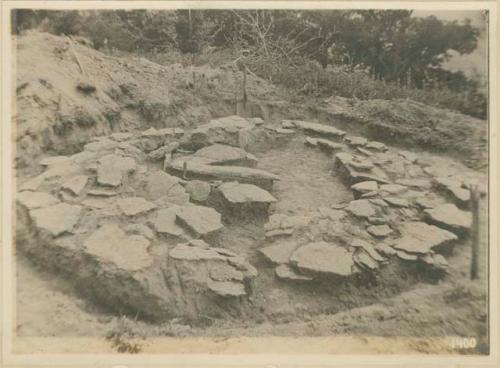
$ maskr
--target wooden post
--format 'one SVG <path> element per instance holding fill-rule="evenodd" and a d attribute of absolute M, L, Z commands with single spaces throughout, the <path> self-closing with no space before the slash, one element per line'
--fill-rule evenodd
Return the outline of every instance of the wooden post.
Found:
<path fill-rule="evenodd" d="M 470 192 L 471 204 L 472 220 L 471 237 L 471 259 L 470 276 L 471 280 L 477 279 L 479 276 L 479 260 L 480 238 L 479 210 L 480 204 L 480 197 L 478 187 L 477 185 L 470 185 L 469 188 Z"/>
<path fill-rule="evenodd" d="M 188 166 L 187 161 L 184 161 L 183 164 L 183 173 L 182 177 L 185 181 L 187 178 L 187 170 Z"/>

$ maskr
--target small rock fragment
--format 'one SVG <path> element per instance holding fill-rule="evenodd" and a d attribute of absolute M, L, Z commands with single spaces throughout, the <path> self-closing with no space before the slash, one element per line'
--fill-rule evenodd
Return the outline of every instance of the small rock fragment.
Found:
<path fill-rule="evenodd" d="M 211 188 L 210 184 L 206 182 L 198 180 L 190 180 L 184 187 L 186 191 L 190 196 L 193 201 L 202 202 L 206 201 L 210 197 Z"/>

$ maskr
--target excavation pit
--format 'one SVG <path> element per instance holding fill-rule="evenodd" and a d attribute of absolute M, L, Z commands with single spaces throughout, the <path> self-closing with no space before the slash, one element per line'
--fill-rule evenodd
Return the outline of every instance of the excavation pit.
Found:
<path fill-rule="evenodd" d="M 393 151 L 325 125 L 296 121 L 256 126 L 249 120 L 234 116 L 215 120 L 181 136 L 177 130 L 147 131 L 116 140 L 113 136 L 96 139 L 81 153 L 49 162 L 43 173 L 20 184 L 18 199 L 17 246 L 32 259 L 52 268 L 80 287 L 88 299 L 105 306 L 115 313 L 124 313 L 152 320 L 179 318 L 197 319 L 200 315 L 226 319 L 241 318 L 256 324 L 266 321 L 299 320 L 307 315 L 328 314 L 373 303 L 401 292 L 422 281 L 430 282 L 446 273 L 446 259 L 438 253 L 442 247 L 454 246 L 467 231 L 467 220 L 462 221 L 460 236 L 446 230 L 450 225 L 436 226 L 428 223 L 418 200 L 429 195 L 429 190 L 394 184 L 402 180 L 408 182 L 429 180 L 419 165 Z M 428 230 L 425 237 L 404 225 L 410 222 Z M 188 148 L 192 138 L 192 151 L 178 149 L 179 143 Z M 367 182 L 374 183 L 350 188 L 351 183 Z M 463 210 L 456 215 L 466 219 L 470 215 Z M 167 146 L 162 155 L 150 154 Z M 437 198 L 436 209 L 446 202 Z"/>

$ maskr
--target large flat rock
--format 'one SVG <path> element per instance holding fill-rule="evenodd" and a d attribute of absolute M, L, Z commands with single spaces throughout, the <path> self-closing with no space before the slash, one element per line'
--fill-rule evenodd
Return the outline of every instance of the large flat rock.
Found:
<path fill-rule="evenodd" d="M 180 208 L 179 206 L 174 206 L 158 210 L 155 219 L 151 223 L 153 227 L 158 233 L 163 234 L 179 237 L 183 234 L 183 229 L 176 223 L 177 213 Z"/>
<path fill-rule="evenodd" d="M 344 248 L 335 244 L 330 244 L 322 241 L 320 242 L 310 243 L 300 247 L 292 253 L 290 260 L 291 263 L 301 270 L 319 273 L 323 273 L 342 276 L 349 276 L 354 272 L 353 268 L 354 264 L 351 253 Z"/>
<path fill-rule="evenodd" d="M 64 203 L 58 203 L 58 204 L 36 209 L 30 211 L 30 215 L 34 222 L 36 227 L 40 230 L 48 231 L 52 236 L 58 236 L 64 233 L 71 233 L 74 229 L 80 218 L 82 207 L 77 205 L 71 205 Z"/>
<path fill-rule="evenodd" d="M 300 245 L 294 242 L 286 241 L 259 249 L 259 252 L 265 256 L 268 260 L 274 263 L 279 264 L 288 263 L 292 254 Z"/>
<path fill-rule="evenodd" d="M 306 144 L 314 147 L 318 147 L 326 151 L 331 151 L 329 152 L 341 150 L 345 148 L 345 145 L 340 143 L 334 142 L 330 140 L 322 138 L 316 138 L 306 137 L 305 145 Z"/>
<path fill-rule="evenodd" d="M 207 235 L 221 229 L 223 225 L 221 221 L 221 216 L 217 211 L 212 208 L 208 207 L 192 205 L 187 205 L 179 208 L 177 212 L 177 218 L 183 227 L 184 225 L 189 230 L 197 235 L 202 236 Z"/>
<path fill-rule="evenodd" d="M 135 170 L 136 166 L 135 160 L 129 157 L 123 157 L 115 154 L 111 154 L 102 157 L 99 159 L 97 169 L 97 182 L 102 185 L 107 186 L 117 187 L 121 184 L 125 174 L 129 173 Z"/>
<path fill-rule="evenodd" d="M 125 198 L 121 198 L 117 200 L 117 204 L 124 215 L 128 216 L 134 216 L 144 214 L 156 208 L 155 204 L 148 201 L 142 197 L 129 197 Z"/>
<path fill-rule="evenodd" d="M 424 216 L 428 222 L 435 225 L 451 231 L 459 235 L 462 235 L 468 231 L 469 231 L 472 225 L 472 216 L 470 212 L 464 211 L 459 209 L 453 204 L 444 204 L 434 208 L 424 210 Z"/>
<path fill-rule="evenodd" d="M 395 242 L 393 246 L 395 248 L 410 253 L 414 253 L 425 254 L 456 241 L 458 239 L 456 235 L 446 230 L 444 230 L 438 227 L 421 222 L 405 222 L 398 228 L 402 235 L 402 237 Z"/>
<path fill-rule="evenodd" d="M 277 201 L 269 192 L 254 185 L 250 184 L 243 184 L 236 182 L 227 182 L 229 183 L 224 183 L 219 186 L 218 190 L 229 203 L 234 204 L 241 204 L 264 203 L 272 203 Z"/>
<path fill-rule="evenodd" d="M 347 207 L 346 208 L 347 211 L 358 217 L 362 217 L 366 218 L 371 217 L 376 215 L 376 209 L 368 199 L 360 199 L 352 201 L 351 201 Z"/>
<path fill-rule="evenodd" d="M 139 235 L 127 235 L 118 225 L 112 224 L 105 224 L 94 232 L 84 241 L 84 245 L 86 252 L 94 256 L 98 257 L 101 261 L 110 263 L 118 268 L 130 271 L 137 271 L 152 266 L 153 258 L 148 252 L 148 248 L 150 244 L 149 240 L 143 236 Z"/>
<path fill-rule="evenodd" d="M 77 175 L 66 179 L 62 182 L 61 187 L 68 190 L 73 194 L 78 196 L 82 192 L 86 185 L 89 179 L 87 175 Z"/>
<path fill-rule="evenodd" d="M 219 144 L 216 144 L 202 148 L 195 152 L 194 156 L 206 159 L 208 164 L 217 165 L 227 165 L 244 166 L 253 167 L 257 166 L 258 160 L 254 155 L 247 152 L 241 148 Z"/>
<path fill-rule="evenodd" d="M 60 201 L 48 193 L 42 192 L 23 191 L 17 193 L 16 197 L 17 203 L 29 209 L 34 209 L 49 206 L 55 204 Z"/>
<path fill-rule="evenodd" d="M 186 166 L 182 160 L 174 160 L 168 165 L 167 170 L 179 173 L 184 173 L 191 178 L 201 178 L 228 181 L 235 181 L 257 185 L 266 188 L 264 189 L 271 188 L 274 181 L 279 180 L 277 175 L 262 170 L 246 167 L 210 165 L 191 162 L 186 162 Z"/>
<path fill-rule="evenodd" d="M 288 120 L 293 126 L 306 131 L 325 136 L 328 136 L 340 138 L 344 137 L 346 133 L 343 131 L 336 128 L 332 126 L 316 123 L 297 120 Z"/>
<path fill-rule="evenodd" d="M 184 204 L 189 201 L 189 195 L 179 182 L 179 178 L 176 177 L 162 171 L 154 171 L 147 176 L 145 187 L 148 198 L 162 205 L 171 205 L 175 204 L 180 205 Z"/>
<path fill-rule="evenodd" d="M 459 180 L 447 177 L 435 177 L 434 180 L 434 185 L 441 191 L 449 197 L 458 205 L 463 207 L 467 207 L 470 203 L 471 195 L 469 189 L 462 188 L 462 182 Z"/>

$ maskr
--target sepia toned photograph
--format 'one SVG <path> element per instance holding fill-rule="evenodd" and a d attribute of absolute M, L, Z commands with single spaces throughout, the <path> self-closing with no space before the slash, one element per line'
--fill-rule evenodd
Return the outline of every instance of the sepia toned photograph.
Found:
<path fill-rule="evenodd" d="M 305 354 L 384 355 L 487 358 L 498 353 L 491 331 L 498 311 L 492 309 L 491 280 L 497 273 L 490 230 L 499 221 L 492 214 L 492 134 L 491 47 L 491 7 L 431 7 L 385 8 L 285 6 L 272 8 L 231 6 L 184 6 L 99 9 L 66 1 L 47 7 L 9 5 L 3 9 L 10 33 L 3 36 L 10 50 L 9 71 L 3 92 L 10 95 L 9 110 L 2 125 L 2 138 L 10 152 L 3 164 L 5 207 L 12 206 L 3 221 L 4 264 L 9 264 L 10 288 L 10 319 L 3 322 L 14 354 L 109 354 L 120 357 L 139 357 L 143 354 L 285 354 Z"/>

